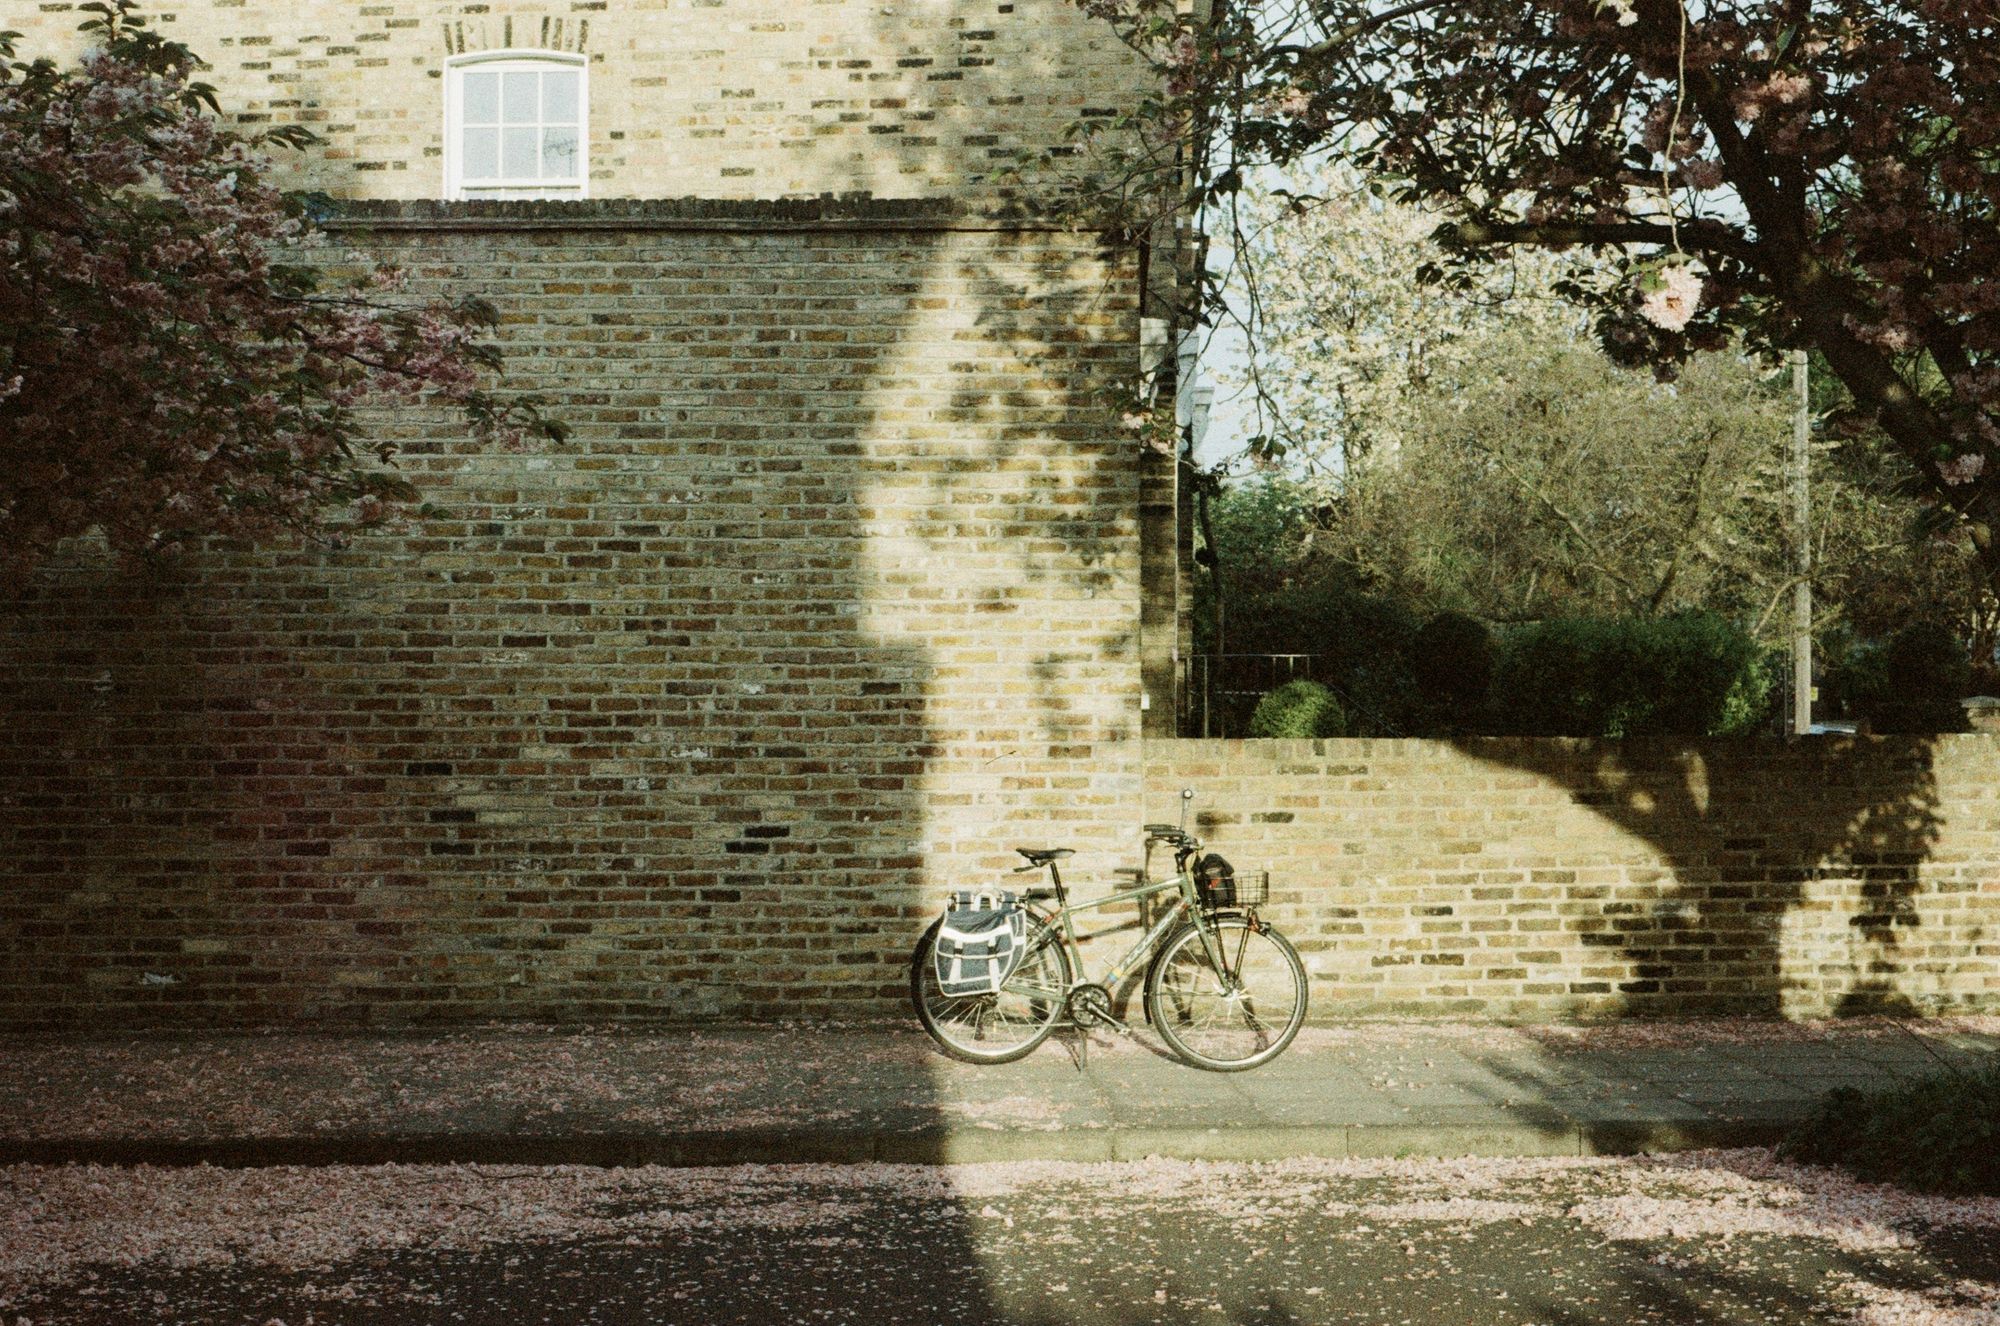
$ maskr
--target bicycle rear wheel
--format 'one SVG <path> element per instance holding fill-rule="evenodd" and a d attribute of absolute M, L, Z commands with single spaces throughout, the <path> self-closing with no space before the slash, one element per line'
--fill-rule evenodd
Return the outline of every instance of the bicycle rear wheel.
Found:
<path fill-rule="evenodd" d="M 1027 1055 L 1048 1037 L 1062 1013 L 1066 993 L 1072 983 L 1070 960 L 1055 931 L 1031 915 L 1028 921 L 1025 953 L 1018 968 L 998 993 L 964 997 L 946 995 L 938 985 L 933 952 L 942 920 L 934 922 L 917 944 L 912 960 L 910 982 L 912 1000 L 919 1022 L 947 1054 L 972 1063 L 1005 1063 Z"/>
<path fill-rule="evenodd" d="M 1145 997 L 1149 1019 L 1171 1049 L 1191 1065 L 1215 1071 L 1240 1071 L 1262 1065 L 1283 1051 L 1295 1038 L 1306 1016 L 1308 997 L 1305 969 L 1293 946 L 1269 926 L 1254 926 L 1243 916 L 1219 916 L 1210 922 L 1225 970 L 1218 973 L 1198 930 L 1191 924 L 1170 938 L 1147 974 Z"/>

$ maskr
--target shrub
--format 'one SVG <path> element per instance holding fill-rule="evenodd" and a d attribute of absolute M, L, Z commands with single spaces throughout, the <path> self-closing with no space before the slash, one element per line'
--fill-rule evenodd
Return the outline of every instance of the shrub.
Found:
<path fill-rule="evenodd" d="M 1660 619 L 1559 619 L 1519 629 L 1508 636 L 1495 671 L 1494 702 L 1500 727 L 1524 735 L 1618 737 L 1651 734 L 1728 734 L 1753 730 L 1768 714 L 1771 679 L 1763 655 L 1746 633 L 1710 613 L 1688 613 Z"/>
<path fill-rule="evenodd" d="M 1352 663 L 1345 671 L 1337 674 L 1336 697 L 1344 712 L 1347 735 L 1400 737 L 1418 735 L 1424 730 L 1426 720 L 1422 712 L 1422 694 L 1410 670 L 1407 659 L 1398 653 Z"/>
<path fill-rule="evenodd" d="M 1785 717 L 1786 681 L 1790 674 L 1791 654 L 1789 649 L 1759 648 L 1726 694 L 1721 717 L 1714 731 L 1720 735 L 1744 735 L 1757 732 L 1780 730 Z"/>
<path fill-rule="evenodd" d="M 1814 1114 L 1798 1126 L 1778 1149 L 1782 1158 L 1842 1166 L 1865 1180 L 1893 1182 L 1919 1190 L 1946 1193 L 2000 1195 L 2000 1059 L 1966 1070 L 1949 1069 L 1881 1092 L 1867 1093 L 1844 1087 L 1828 1093 Z"/>
<path fill-rule="evenodd" d="M 1418 621 L 1401 603 L 1363 591 L 1344 570 L 1333 568 L 1315 575 L 1292 578 L 1231 597 L 1226 638 L 1227 652 L 1234 654 L 1303 653 L 1327 655 L 1343 666 L 1356 660 L 1406 652 Z M 1198 633 L 1207 633 L 1210 624 L 1197 617 L 1195 623 Z"/>
<path fill-rule="evenodd" d="M 1829 689 L 1842 700 L 1849 713 L 1879 732 L 1930 733 L 1966 730 L 1967 722 L 1961 700 L 1971 684 L 1971 664 L 1963 647 L 1950 628 L 1931 622 L 1912 622 L 1894 633 L 1885 643 L 1857 647 L 1831 677 Z"/>
<path fill-rule="evenodd" d="M 1755 643 L 1747 633 L 1715 614 L 1692 611 L 1650 623 L 1653 646 L 1666 661 L 1664 707 L 1651 731 L 1738 736 L 1762 729 L 1772 718 L 1774 679 L 1770 654 Z"/>
<path fill-rule="evenodd" d="M 1484 717 L 1495 666 L 1495 647 L 1490 631 L 1483 623 L 1465 614 L 1447 611 L 1434 616 L 1415 633 L 1410 652 L 1411 675 L 1420 691 L 1429 722 L 1424 726 L 1434 729 L 1464 729 L 1478 726 Z"/>
<path fill-rule="evenodd" d="M 1248 735 L 1252 737 L 1277 738 L 1335 737 L 1345 735 L 1347 730 L 1346 717 L 1339 703 L 1325 686 L 1309 680 L 1296 680 L 1279 687 L 1262 697 L 1248 723 Z"/>
<path fill-rule="evenodd" d="M 1400 603 L 1359 590 L 1348 573 L 1336 567 L 1320 575 L 1293 580 L 1232 600 L 1226 640 L 1229 655 L 1301 654 L 1314 656 L 1314 671 L 1337 697 L 1349 735 L 1408 735 L 1416 726 L 1420 689 L 1410 672 L 1409 657 L 1418 619 Z M 1212 627 L 1196 618 L 1197 648 L 1209 648 Z M 1232 725 L 1225 731 L 1245 731 Z"/>

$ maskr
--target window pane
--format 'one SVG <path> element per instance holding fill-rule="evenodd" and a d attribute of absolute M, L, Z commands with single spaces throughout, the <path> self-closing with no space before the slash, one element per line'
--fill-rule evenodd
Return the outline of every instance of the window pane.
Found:
<path fill-rule="evenodd" d="M 491 73 L 466 73 L 463 82 L 463 113 L 467 124 L 490 124 L 498 122 L 499 75 Z"/>
<path fill-rule="evenodd" d="M 502 75 L 504 124 L 535 124 L 537 117 L 537 84 L 539 75 L 531 71 L 521 72 L 507 72 Z"/>
<path fill-rule="evenodd" d="M 573 125 L 578 122 L 578 110 L 580 74 L 572 70 L 549 70 L 542 75 L 542 122 L 546 124 Z"/>
<path fill-rule="evenodd" d="M 492 128 L 469 128 L 464 131 L 462 174 L 467 180 L 495 178 L 498 174 L 500 130 Z"/>
<path fill-rule="evenodd" d="M 579 161 L 577 134 L 574 128 L 563 126 L 543 130 L 542 155 L 542 174 L 544 178 L 571 179 L 577 177 Z"/>
<path fill-rule="evenodd" d="M 510 128 L 504 129 L 502 172 L 505 177 L 515 179 L 532 179 L 538 177 L 538 131 L 533 128 Z"/>

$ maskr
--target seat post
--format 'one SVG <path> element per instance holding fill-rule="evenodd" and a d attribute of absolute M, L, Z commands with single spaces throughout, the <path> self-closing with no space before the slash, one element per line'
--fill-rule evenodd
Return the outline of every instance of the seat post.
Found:
<path fill-rule="evenodd" d="M 1066 906 L 1066 894 L 1060 876 L 1059 869 L 1055 861 L 1051 860 L 1047 865 L 1050 871 L 1052 884 L 1059 903 Z"/>

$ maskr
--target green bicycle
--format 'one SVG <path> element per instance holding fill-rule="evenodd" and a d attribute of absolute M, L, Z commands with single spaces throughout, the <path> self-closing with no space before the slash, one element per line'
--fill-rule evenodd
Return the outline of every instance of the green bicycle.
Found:
<path fill-rule="evenodd" d="M 1147 846 L 1168 845 L 1174 852 L 1176 874 L 1087 901 L 1071 904 L 1056 865 L 1071 849 L 1015 849 L 1029 862 L 1015 873 L 1048 870 L 1050 887 L 1025 893 L 1027 931 L 1020 961 L 996 992 L 965 996 L 947 994 L 939 983 L 933 954 L 944 919 L 933 923 L 912 954 L 911 997 L 920 1023 L 946 1053 L 971 1063 L 1003 1063 L 1027 1056 L 1060 1025 L 1129 1029 L 1114 1011 L 1111 990 L 1150 956 L 1142 990 L 1146 1017 L 1171 1050 L 1192 1066 L 1217 1071 L 1242 1071 L 1267 1063 L 1292 1043 L 1306 1018 L 1308 995 L 1305 968 L 1291 942 L 1257 915 L 1268 894 L 1268 874 L 1238 877 L 1204 871 L 1203 842 L 1184 828 L 1191 788 L 1182 795 L 1182 825 L 1146 824 Z M 1171 893 L 1177 895 L 1135 945 L 1097 981 L 1078 980 L 1083 967 L 1074 914 Z"/>

